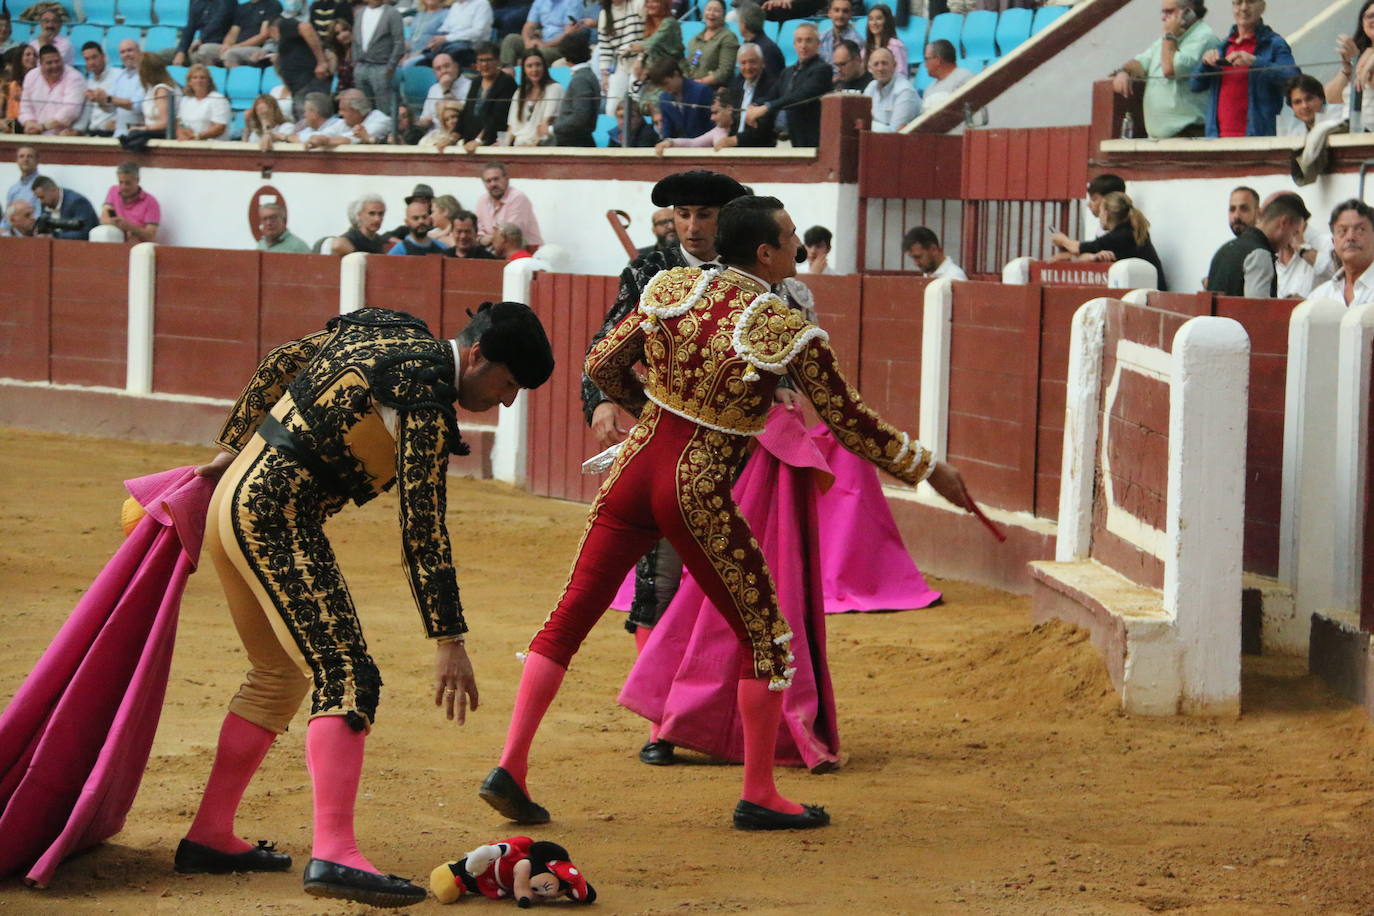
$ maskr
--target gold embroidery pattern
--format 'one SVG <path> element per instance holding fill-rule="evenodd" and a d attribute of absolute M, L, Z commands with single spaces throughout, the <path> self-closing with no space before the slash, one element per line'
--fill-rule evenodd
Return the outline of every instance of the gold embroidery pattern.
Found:
<path fill-rule="evenodd" d="M 632 312 L 590 350 L 583 367 L 585 374 L 602 394 L 636 417 L 641 413 L 646 402 L 643 385 L 632 367 L 644 356 L 644 333 L 640 327 L 638 315 Z"/>
<path fill-rule="evenodd" d="M 906 483 L 915 484 L 925 479 L 933 467 L 931 452 L 890 425 L 864 404 L 859 394 L 845 379 L 839 368 L 833 351 L 825 340 L 813 338 L 790 365 L 789 375 L 814 405 L 819 415 L 845 448 L 866 459 Z"/>
<path fill-rule="evenodd" d="M 227 451 L 238 454 L 256 431 L 264 416 L 281 397 L 287 386 L 310 360 L 318 353 L 320 345 L 330 332 L 324 330 L 276 347 L 264 358 L 230 412 L 225 424 L 215 441 Z"/>
<path fill-rule="evenodd" d="M 780 689 L 790 683 L 788 643 L 792 632 L 778 610 L 776 589 L 764 561 L 762 550 L 730 493 L 732 482 L 730 471 L 737 464 L 744 444 L 739 437 L 704 428 L 697 430 L 680 455 L 676 471 L 679 507 L 686 527 L 735 599 L 735 610 L 750 637 L 755 676 L 770 678 L 770 686 Z"/>

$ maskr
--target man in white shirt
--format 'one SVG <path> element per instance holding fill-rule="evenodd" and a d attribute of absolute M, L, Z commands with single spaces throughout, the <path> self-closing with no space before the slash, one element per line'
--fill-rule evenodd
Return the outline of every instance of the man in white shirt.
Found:
<path fill-rule="evenodd" d="M 489 41 L 494 16 L 490 0 L 454 0 L 440 28 L 440 33 L 430 41 L 430 51 L 448 54 L 456 60 L 465 60 L 470 63 L 474 57 L 473 50 L 477 42 Z"/>
<path fill-rule="evenodd" d="M 955 49 L 950 41 L 939 39 L 925 46 L 924 60 L 928 73 L 937 80 L 925 90 L 922 99 L 922 114 L 931 111 L 943 104 L 944 100 L 970 80 L 973 75 L 968 70 L 958 67 Z"/>
<path fill-rule="evenodd" d="M 108 110 L 113 116 L 113 136 L 122 137 L 134 127 L 142 123 L 141 106 L 144 94 L 138 71 L 142 53 L 136 42 L 131 39 L 125 39 L 119 43 L 119 56 L 123 68 L 111 68 L 107 71 L 110 75 L 109 82 L 88 89 L 86 94 L 89 109 L 99 108 L 102 112 Z"/>
<path fill-rule="evenodd" d="M 362 91 L 358 89 L 348 89 L 339 94 L 340 117 L 304 141 L 307 148 L 329 148 L 353 144 L 378 144 L 386 142 L 392 128 L 392 119 L 379 109 L 375 109 Z"/>
<path fill-rule="evenodd" d="M 117 109 L 107 101 L 112 93 L 118 71 L 108 67 L 106 56 L 99 43 L 92 41 L 84 44 L 82 48 L 82 56 L 86 66 L 85 85 L 85 97 L 87 101 L 80 120 L 75 125 L 78 131 L 91 136 L 109 137 L 113 135 Z M 97 101 L 102 96 L 106 101 Z"/>
<path fill-rule="evenodd" d="M 440 53 L 433 58 L 433 68 L 437 82 L 429 88 L 420 116 L 416 122 L 417 126 L 427 131 L 434 126 L 438 105 L 444 101 L 457 102 L 460 106 L 464 104 L 472 82 L 468 77 L 460 75 L 456 62 L 453 57 L 445 53 Z"/>
<path fill-rule="evenodd" d="M 905 234 L 903 240 L 904 249 L 914 262 L 923 275 L 934 278 L 943 277 L 953 280 L 967 280 L 968 278 L 962 268 L 946 256 L 936 234 L 926 227 L 915 227 Z"/>
<path fill-rule="evenodd" d="M 303 105 L 303 116 L 304 126 L 290 138 L 292 142 L 306 144 L 313 138 L 327 129 L 333 129 L 340 119 L 332 115 L 332 104 L 327 94 L 313 92 L 306 94 Z M 270 149 L 270 134 L 267 134 L 268 144 Z"/>
<path fill-rule="evenodd" d="M 1336 255 L 1342 265 L 1330 280 L 1311 291 L 1310 298 L 1332 298 L 1348 306 L 1360 305 L 1374 302 L 1374 240 L 1374 209 L 1360 200 L 1350 199 L 1337 205 L 1332 214 L 1331 225 Z"/>
<path fill-rule="evenodd" d="M 920 101 L 914 88 L 907 77 L 897 74 L 895 59 L 891 51 L 886 48 L 878 48 L 869 53 L 868 68 L 874 79 L 863 91 L 872 101 L 872 118 L 871 131 L 876 132 L 895 132 L 915 118 L 920 108 Z"/>

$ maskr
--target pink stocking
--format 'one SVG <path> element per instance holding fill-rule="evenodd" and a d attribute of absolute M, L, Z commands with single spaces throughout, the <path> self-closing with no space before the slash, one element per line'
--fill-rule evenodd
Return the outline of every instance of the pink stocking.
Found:
<path fill-rule="evenodd" d="M 742 799 L 772 810 L 792 814 L 802 813 L 801 805 L 787 799 L 778 792 L 773 777 L 775 748 L 781 715 L 783 696 L 781 692 L 769 690 L 769 678 L 746 677 L 738 680 L 737 701 L 741 715 L 744 734 L 744 771 Z"/>
<path fill-rule="evenodd" d="M 314 718 L 309 723 L 306 740 L 307 764 L 312 778 L 314 817 L 312 857 L 376 873 L 378 869 L 358 851 L 354 829 L 354 811 L 364 758 L 365 734 L 352 729 L 344 716 L 329 715 Z"/>
<path fill-rule="evenodd" d="M 547 710 L 557 693 L 566 672 L 564 667 L 537 652 L 531 652 L 525 658 L 524 667 L 500 764 L 527 794 L 528 757 L 533 738 Z"/>
<path fill-rule="evenodd" d="M 221 852 L 235 854 L 250 850 L 252 846 L 237 836 L 234 827 L 235 816 L 244 792 L 276 737 L 275 733 L 250 722 L 230 712 L 224 719 L 219 736 L 215 759 L 197 814 L 186 836 L 191 841 Z"/>

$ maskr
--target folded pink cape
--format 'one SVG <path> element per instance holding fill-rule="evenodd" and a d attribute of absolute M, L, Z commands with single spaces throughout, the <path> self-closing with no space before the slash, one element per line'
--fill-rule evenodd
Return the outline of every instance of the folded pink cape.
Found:
<path fill-rule="evenodd" d="M 24 871 L 26 883 L 46 887 L 58 865 L 67 857 L 101 842 L 121 830 L 142 778 L 162 709 L 183 588 L 198 559 L 214 480 L 196 477 L 189 466 L 126 482 L 126 487 L 147 513 L 92 584 L 0 718 L 0 877 Z"/>

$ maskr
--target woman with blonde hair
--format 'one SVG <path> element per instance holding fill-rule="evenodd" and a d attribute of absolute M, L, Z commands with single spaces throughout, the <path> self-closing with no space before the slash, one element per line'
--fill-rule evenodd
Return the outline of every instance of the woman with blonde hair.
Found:
<path fill-rule="evenodd" d="M 431 215 L 434 227 L 429 234 L 430 239 L 441 243 L 451 249 L 457 247 L 453 232 L 454 220 L 463 210 L 461 205 L 453 195 L 446 194 L 435 198 L 432 203 Z"/>
<path fill-rule="evenodd" d="M 463 139 L 460 129 L 460 121 L 462 104 L 448 99 L 437 106 L 434 127 L 418 141 L 417 148 L 430 149 L 441 154 L 447 146 L 461 145 Z"/>
<path fill-rule="evenodd" d="M 252 106 L 245 114 L 243 141 L 252 143 L 269 144 L 273 140 L 287 140 L 294 131 L 294 124 L 286 119 L 276 98 L 267 92 L 256 97 Z"/>
<path fill-rule="evenodd" d="M 1064 250 L 1055 260 L 1114 261 L 1130 258 L 1140 258 L 1156 267 L 1159 290 L 1167 290 L 1164 271 L 1149 235 L 1150 222 L 1141 211 L 1134 206 L 1130 197 L 1122 192 L 1112 192 L 1103 197 L 1099 210 L 1100 225 L 1107 232 L 1095 240 L 1080 242 L 1070 239 L 1062 233 L 1054 233 L 1052 242 Z"/>
<path fill-rule="evenodd" d="M 231 114 L 228 100 L 222 93 L 216 90 L 208 67 L 202 64 L 194 64 L 187 71 L 184 95 L 177 109 L 177 140 L 209 140 L 223 137 L 227 132 Z"/>

